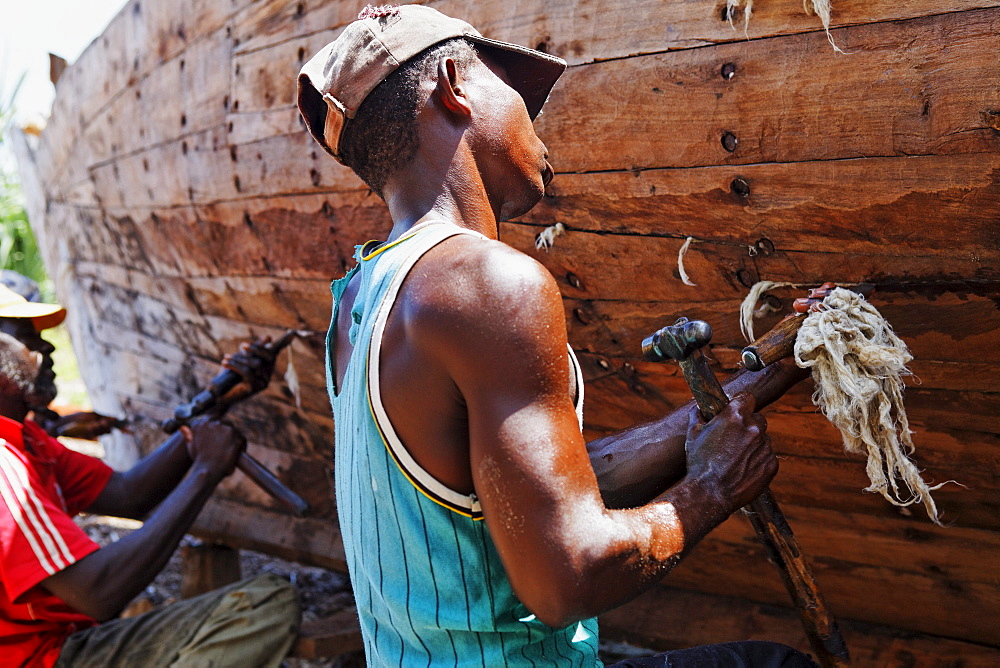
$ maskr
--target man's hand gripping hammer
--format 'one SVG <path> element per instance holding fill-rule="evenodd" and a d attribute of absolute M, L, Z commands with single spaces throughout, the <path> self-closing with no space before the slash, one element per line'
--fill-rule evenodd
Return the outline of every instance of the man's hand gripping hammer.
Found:
<path fill-rule="evenodd" d="M 848 652 L 835 620 L 830 612 L 804 559 L 792 532 L 770 491 L 766 490 L 744 510 L 773 561 L 777 565 L 798 612 L 812 647 L 823 667 L 847 666 L 849 662 Z M 677 361 L 693 394 L 703 418 L 710 421 L 729 403 L 729 399 L 701 350 L 711 340 L 712 330 L 708 323 L 680 318 L 675 324 L 661 329 L 645 339 L 642 344 L 643 357 L 650 361 L 663 361 L 669 358 Z"/>

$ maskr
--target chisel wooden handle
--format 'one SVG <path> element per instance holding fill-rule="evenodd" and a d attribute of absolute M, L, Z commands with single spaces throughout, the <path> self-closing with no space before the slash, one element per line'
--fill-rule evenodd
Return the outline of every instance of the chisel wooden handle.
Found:
<path fill-rule="evenodd" d="M 744 367 L 751 371 L 759 371 L 769 364 L 792 355 L 797 335 L 807 315 L 806 313 L 799 313 L 787 317 L 781 321 L 773 328 L 750 345 L 743 349 L 741 357 Z"/>
<path fill-rule="evenodd" d="M 751 371 L 759 371 L 769 364 L 793 355 L 797 335 L 810 311 L 819 308 L 818 304 L 837 286 L 831 282 L 827 282 L 819 287 L 810 290 L 808 297 L 795 300 L 794 307 L 797 312 L 780 321 L 774 328 L 743 349 L 741 356 L 744 367 Z M 874 285 L 870 283 L 862 283 L 849 289 L 867 298 L 874 290 Z"/>

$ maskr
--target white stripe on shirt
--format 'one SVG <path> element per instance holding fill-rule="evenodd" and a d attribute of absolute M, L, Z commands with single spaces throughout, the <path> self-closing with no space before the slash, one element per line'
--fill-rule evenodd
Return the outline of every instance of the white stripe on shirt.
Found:
<path fill-rule="evenodd" d="M 3 471 L 6 484 L 3 488 L 3 496 L 17 523 L 43 568 L 52 575 L 76 561 L 61 535 L 56 528 L 35 491 L 31 486 L 25 463 L 5 445 L 0 451 L 0 465 Z"/>

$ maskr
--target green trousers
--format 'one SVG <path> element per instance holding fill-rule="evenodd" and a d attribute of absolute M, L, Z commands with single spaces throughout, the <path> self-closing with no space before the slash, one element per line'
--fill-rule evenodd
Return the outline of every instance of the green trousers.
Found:
<path fill-rule="evenodd" d="M 300 613 L 296 591 L 290 583 L 276 575 L 262 575 L 186 600 L 178 601 L 133 618 L 113 620 L 75 633 L 66 638 L 56 668 L 165 667 L 191 667 L 206 668 L 279 666 L 297 637 Z"/>

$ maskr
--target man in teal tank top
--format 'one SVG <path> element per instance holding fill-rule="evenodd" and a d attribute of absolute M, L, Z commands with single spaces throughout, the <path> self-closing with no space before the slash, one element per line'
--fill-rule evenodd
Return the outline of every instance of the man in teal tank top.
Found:
<path fill-rule="evenodd" d="M 498 222 L 524 214 L 540 199 L 553 173 L 532 122 L 567 64 L 557 57 L 483 37 L 468 24 L 419 5 L 369 7 L 303 67 L 298 80 L 298 104 L 308 129 L 324 150 L 356 172 L 387 204 L 394 225 L 386 240 L 357 247 L 357 267 L 333 285 L 334 311 L 327 342 L 327 377 L 335 424 L 337 506 L 369 664 L 418 666 L 597 666 L 597 614 L 633 598 L 661 579 L 700 538 L 764 489 L 777 469 L 762 417 L 754 412 L 801 378 L 797 370 L 780 366 L 729 381 L 730 407 L 706 425 L 689 406 L 658 421 L 586 444 L 581 433 L 582 375 L 568 344 L 560 293 L 552 276 L 536 261 L 498 241 Z M 631 665 L 812 665 L 807 656 L 772 643 L 735 643 L 649 657 Z"/>

